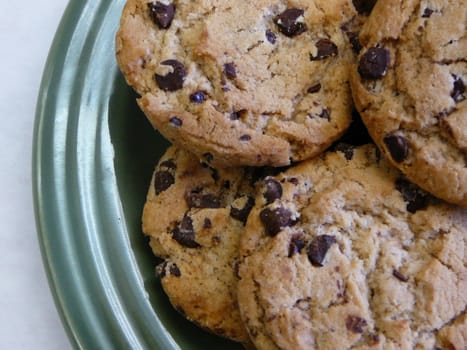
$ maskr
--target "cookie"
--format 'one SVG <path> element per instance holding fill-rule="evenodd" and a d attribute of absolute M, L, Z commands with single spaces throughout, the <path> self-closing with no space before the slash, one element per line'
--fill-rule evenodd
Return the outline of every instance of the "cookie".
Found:
<path fill-rule="evenodd" d="M 385 160 L 373 144 L 357 147 L 336 147 L 337 150 L 304 162 L 274 177 L 266 177 L 258 189 L 255 206 L 250 213 L 241 242 L 238 293 L 240 311 L 252 339 L 258 349 L 465 349 L 465 313 L 467 302 L 467 210 L 439 200 L 410 182 Z"/>
<path fill-rule="evenodd" d="M 141 96 L 138 103 L 155 128 L 175 145 L 189 150 L 210 164 L 223 166 L 254 165 L 282 166 L 317 155 L 343 134 L 349 124 L 352 105 L 348 81 L 350 63 L 356 59 L 351 47 L 355 44 L 355 32 L 361 22 L 351 0 L 245 1 L 210 0 L 196 1 L 156 1 L 128 0 L 123 12 L 116 40 L 116 48 L 118 63 L 127 81 Z"/>
<path fill-rule="evenodd" d="M 363 26 L 360 35 L 361 53 L 351 75 L 351 87 L 356 105 L 372 137 L 385 156 L 413 182 L 440 198 L 467 207 L 467 104 L 465 88 L 467 81 L 467 1 L 388 0 L 377 2 L 370 16 Z"/>
<path fill-rule="evenodd" d="M 150 237 L 150 245 L 155 255 L 165 260 L 157 268 L 157 273 L 160 278 L 162 286 L 174 307 L 187 318 L 201 327 L 214 333 L 244 343 L 248 343 L 248 336 L 239 315 L 236 298 L 236 278 L 239 239 L 242 234 L 248 214 L 254 203 L 253 184 L 261 175 L 262 169 L 215 169 L 199 161 L 197 157 L 185 151 L 172 146 L 166 152 L 156 167 L 148 193 L 142 217 L 143 232 Z"/>

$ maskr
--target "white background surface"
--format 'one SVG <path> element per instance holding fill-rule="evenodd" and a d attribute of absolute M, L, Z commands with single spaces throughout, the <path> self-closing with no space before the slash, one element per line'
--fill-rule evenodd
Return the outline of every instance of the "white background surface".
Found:
<path fill-rule="evenodd" d="M 41 350 L 70 349 L 71 347 L 54 305 L 43 267 L 36 233 L 32 201 L 31 158 L 33 127 L 36 101 L 42 73 L 50 46 L 59 22 L 67 4 L 67 0 L 51 0 L 21 1 L 1 0 L 0 8 L 0 116 L 2 120 L 0 128 L 0 313 L 0 349 L 11 350 Z"/>

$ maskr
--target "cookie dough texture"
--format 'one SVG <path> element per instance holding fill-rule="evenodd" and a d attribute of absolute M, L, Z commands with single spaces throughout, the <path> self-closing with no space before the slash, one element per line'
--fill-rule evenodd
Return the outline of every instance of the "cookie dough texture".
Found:
<path fill-rule="evenodd" d="M 116 40 L 116 48 L 118 63 L 127 81 L 141 96 L 138 103 L 156 129 L 177 146 L 191 151 L 212 164 L 223 165 L 266 165 L 281 166 L 317 155 L 343 134 L 349 124 L 352 103 L 348 79 L 350 63 L 354 58 L 349 38 L 357 14 L 350 0 L 244 1 L 210 0 L 194 1 L 182 0 L 170 2 L 166 1 L 128 0 L 123 12 Z"/>
<path fill-rule="evenodd" d="M 352 71 L 351 85 L 356 105 L 371 135 L 387 158 L 410 179 L 424 189 L 445 200 L 467 207 L 467 104 L 465 88 L 467 81 L 467 1 L 386 0 L 377 2 L 368 20 L 364 25 L 360 34 L 360 40 L 362 47 L 359 62 Z"/>
<path fill-rule="evenodd" d="M 165 260 L 156 268 L 164 290 L 175 308 L 187 318 L 208 331 L 244 343 L 248 343 L 248 335 L 241 321 L 236 300 L 236 274 L 239 240 L 244 228 L 247 215 L 252 206 L 252 192 L 251 177 L 243 170 L 238 169 L 224 170 L 216 170 L 201 163 L 197 158 L 186 151 L 171 146 L 158 163 L 151 183 L 143 213 L 143 232 L 150 237 L 150 244 L 155 255 Z"/>
<path fill-rule="evenodd" d="M 409 182 L 384 160 L 374 146 L 355 147 L 338 147 L 339 151 L 331 152 L 300 164 L 275 177 L 267 177 L 259 187 L 255 205 L 250 214 L 241 243 L 241 260 L 239 272 L 238 297 L 242 317 L 257 349 L 466 349 L 465 317 L 467 301 L 467 210 L 442 202 Z"/>

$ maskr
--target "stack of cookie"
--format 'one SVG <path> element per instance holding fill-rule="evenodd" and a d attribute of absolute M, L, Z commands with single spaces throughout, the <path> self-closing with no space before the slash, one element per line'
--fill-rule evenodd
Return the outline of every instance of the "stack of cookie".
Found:
<path fill-rule="evenodd" d="M 118 63 L 127 81 L 140 94 L 139 105 L 154 127 L 173 144 L 156 165 L 143 214 L 143 229 L 154 253 L 165 261 L 155 269 L 173 306 L 188 319 L 211 332 L 258 349 L 467 349 L 467 109 L 465 86 L 467 79 L 467 3 L 462 1 L 394 0 L 366 1 L 337 0 L 173 1 L 128 0 L 123 12 L 116 45 Z"/>

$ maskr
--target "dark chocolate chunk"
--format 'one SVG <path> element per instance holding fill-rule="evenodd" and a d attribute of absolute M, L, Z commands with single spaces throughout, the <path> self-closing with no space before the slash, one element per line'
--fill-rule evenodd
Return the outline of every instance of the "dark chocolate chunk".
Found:
<path fill-rule="evenodd" d="M 174 184 L 175 180 L 174 176 L 168 171 L 164 170 L 160 170 L 155 172 L 154 186 L 156 195 L 158 195 L 166 190 L 171 186 Z"/>
<path fill-rule="evenodd" d="M 330 57 L 335 57 L 338 53 L 338 49 L 337 47 L 331 40 L 327 39 L 320 39 L 315 45 L 317 49 L 317 51 L 316 55 L 310 54 L 310 59 L 311 61 L 320 60 Z"/>
<path fill-rule="evenodd" d="M 453 85 L 453 89 L 451 92 L 451 97 L 453 98 L 455 102 L 459 102 L 463 100 L 464 98 L 465 86 L 461 77 L 455 76 L 453 74 L 454 81 Z"/>
<path fill-rule="evenodd" d="M 355 316 L 349 315 L 346 320 L 346 328 L 350 331 L 356 333 L 363 333 L 363 327 L 367 327 L 367 321 L 359 316 Z"/>
<path fill-rule="evenodd" d="M 157 24 L 160 29 L 165 29 L 169 28 L 171 24 L 175 14 L 175 6 L 171 3 L 166 5 L 158 1 L 156 2 L 151 2 L 147 4 L 148 6 L 150 15 L 154 23 Z"/>
<path fill-rule="evenodd" d="M 408 282 L 409 278 L 404 275 L 400 272 L 398 270 L 394 269 L 393 272 L 393 276 L 400 280 L 400 281 L 404 282 Z"/>
<path fill-rule="evenodd" d="M 291 177 L 293 178 L 289 178 L 286 180 L 290 183 L 295 184 L 293 185 L 297 185 L 299 184 L 299 180 L 295 177 Z"/>
<path fill-rule="evenodd" d="M 233 112 L 229 115 L 229 119 L 233 121 L 241 119 L 243 116 L 247 114 L 247 110 L 245 109 L 241 109 L 243 110 L 240 110 Z"/>
<path fill-rule="evenodd" d="M 239 138 L 241 142 L 242 141 L 249 141 L 251 140 L 251 136 L 246 134 L 244 135 L 243 135 Z"/>
<path fill-rule="evenodd" d="M 347 143 L 341 142 L 339 142 L 335 147 L 334 149 L 339 152 L 342 152 L 347 160 L 351 160 L 353 158 L 354 152 L 354 146 Z"/>
<path fill-rule="evenodd" d="M 264 180 L 265 190 L 263 194 L 263 195 L 266 200 L 266 204 L 270 204 L 271 203 L 275 201 L 273 200 L 279 199 L 281 198 L 283 193 L 282 186 L 279 182 L 272 178 L 269 177 Z"/>
<path fill-rule="evenodd" d="M 409 151 L 409 146 L 407 140 L 403 137 L 399 135 L 389 135 L 384 138 L 384 142 L 390 153 L 392 158 L 395 162 L 399 163 L 403 161 L 408 157 Z"/>
<path fill-rule="evenodd" d="M 313 266 L 319 266 L 319 267 L 323 266 L 323 262 L 328 251 L 332 244 L 337 243 L 335 237 L 330 235 L 319 235 L 313 239 L 311 243 L 307 246 L 307 254 L 310 261 Z"/>
<path fill-rule="evenodd" d="M 359 33 L 357 32 L 350 32 L 350 31 L 346 33 L 348 38 L 351 45 L 351 47 L 354 53 L 358 53 L 360 52 L 362 47 L 359 38 Z"/>
<path fill-rule="evenodd" d="M 272 31 L 268 29 L 265 34 L 266 35 L 266 39 L 272 44 L 275 44 L 276 42 L 276 36 Z"/>
<path fill-rule="evenodd" d="M 352 0 L 353 4 L 355 8 L 359 14 L 369 14 L 372 10 L 376 2 L 376 0 Z"/>
<path fill-rule="evenodd" d="M 298 35 L 306 31 L 307 27 L 305 23 L 301 21 L 298 21 L 300 17 L 302 17 L 304 13 L 303 9 L 291 8 L 286 10 L 274 18 L 274 22 L 278 27 L 279 31 L 283 34 L 289 37 L 293 37 Z"/>
<path fill-rule="evenodd" d="M 181 277 L 181 272 L 176 264 L 172 262 L 168 261 L 164 261 L 164 262 L 156 267 L 156 274 L 157 274 L 159 278 L 163 278 L 167 276 L 168 274 L 177 277 Z"/>
<path fill-rule="evenodd" d="M 196 103 L 203 103 L 206 99 L 206 94 L 202 91 L 198 91 L 193 93 L 189 96 L 191 102 Z"/>
<path fill-rule="evenodd" d="M 312 86 L 307 89 L 307 92 L 312 94 L 315 93 L 316 93 L 320 91 L 322 86 L 320 85 L 322 84 L 318 83 Z"/>
<path fill-rule="evenodd" d="M 183 125 L 183 121 L 177 117 L 171 117 L 170 120 L 169 120 L 171 124 L 177 127 L 179 127 Z"/>
<path fill-rule="evenodd" d="M 329 121 L 331 120 L 329 110 L 325 108 L 324 108 L 320 114 L 319 115 L 318 114 L 319 118 L 328 120 Z"/>
<path fill-rule="evenodd" d="M 305 245 L 305 242 L 302 236 L 300 235 L 296 235 L 292 237 L 290 242 L 289 247 L 288 257 L 291 257 L 296 254 L 299 254 L 301 250 Z"/>
<path fill-rule="evenodd" d="M 209 163 L 213 161 L 214 157 L 211 153 L 208 152 L 204 154 L 203 155 L 204 160 L 205 160 Z"/>
<path fill-rule="evenodd" d="M 243 208 L 239 208 L 231 207 L 230 214 L 231 217 L 245 224 L 247 220 L 248 216 L 252 209 L 255 204 L 255 199 L 249 196 L 248 196 L 245 204 Z"/>
<path fill-rule="evenodd" d="M 405 202 L 407 202 L 406 208 L 408 212 L 413 213 L 419 210 L 426 208 L 429 202 L 430 197 L 428 193 L 418 187 L 418 186 L 403 178 L 396 179 L 395 187 L 402 195 Z"/>
<path fill-rule="evenodd" d="M 422 16 L 423 18 L 427 18 L 431 17 L 432 13 L 434 12 L 433 10 L 429 8 L 425 8 L 423 13 Z"/>
<path fill-rule="evenodd" d="M 205 218 L 204 221 L 203 227 L 204 229 L 208 229 L 212 228 L 212 222 L 209 218 Z"/>
<path fill-rule="evenodd" d="M 390 64 L 390 54 L 388 50 L 384 48 L 378 47 L 372 47 L 367 50 L 360 58 L 358 66 L 358 71 L 362 78 L 371 80 L 375 80 L 384 77 L 386 74 Z"/>
<path fill-rule="evenodd" d="M 197 248 L 201 246 L 195 240 L 195 234 L 192 219 L 188 216 L 184 216 L 181 222 L 177 223 L 177 224 L 172 231 L 172 238 L 182 245 L 188 248 Z"/>
<path fill-rule="evenodd" d="M 237 76 L 236 68 L 235 67 L 234 63 L 226 63 L 225 65 L 224 63 L 224 68 L 223 72 L 227 78 L 231 79 L 235 79 Z"/>
<path fill-rule="evenodd" d="M 161 65 L 170 66 L 174 69 L 170 72 L 165 75 L 160 75 L 156 73 L 154 76 L 157 83 L 160 88 L 165 91 L 174 91 L 182 89 L 186 76 L 186 71 L 184 65 L 180 62 L 174 59 L 170 59 L 164 61 L 160 63 Z"/>
<path fill-rule="evenodd" d="M 186 194 L 185 198 L 189 208 L 221 208 L 221 199 L 216 196 L 212 194 L 203 194 L 195 190 Z"/>
<path fill-rule="evenodd" d="M 159 167 L 161 168 L 164 167 L 166 168 L 175 170 L 176 169 L 176 165 L 173 159 L 169 159 L 160 163 Z"/>
<path fill-rule="evenodd" d="M 277 207 L 279 208 L 271 209 L 267 208 L 262 210 L 260 213 L 260 219 L 265 229 L 267 234 L 271 236 L 274 236 L 286 227 L 293 225 L 295 222 L 292 217 L 292 212 L 287 209 L 281 207 Z"/>

